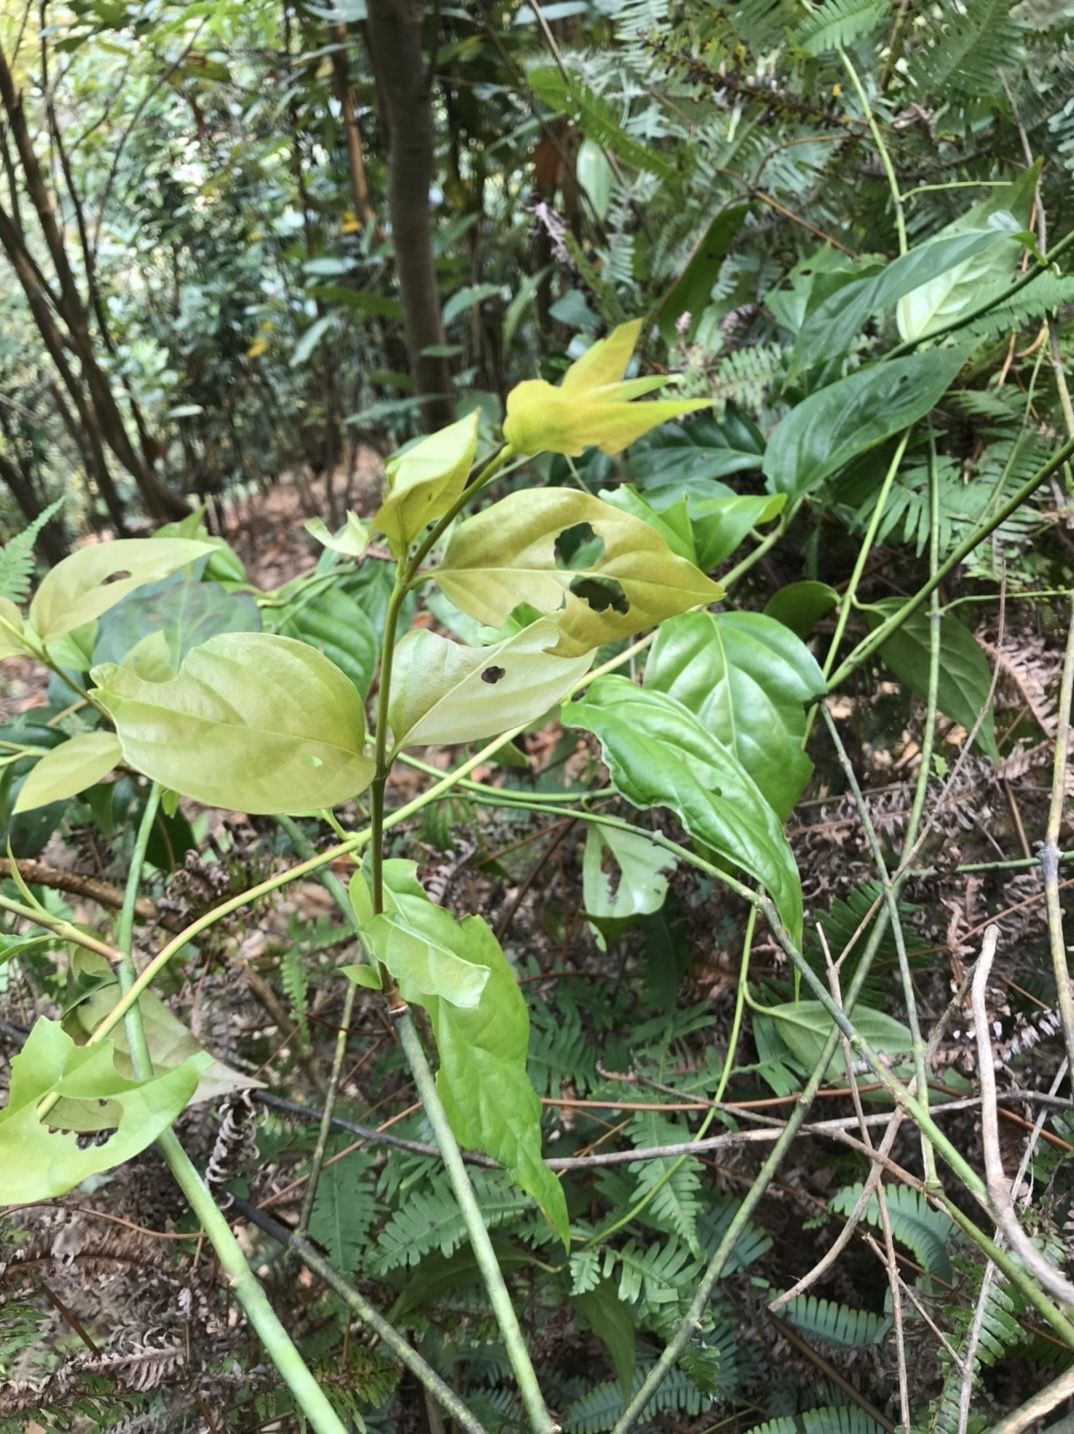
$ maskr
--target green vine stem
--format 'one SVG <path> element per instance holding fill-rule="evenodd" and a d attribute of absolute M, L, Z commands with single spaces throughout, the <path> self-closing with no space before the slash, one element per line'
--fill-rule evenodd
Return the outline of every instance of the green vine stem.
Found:
<path fill-rule="evenodd" d="M 924 604 L 946 576 L 955 568 L 1026 501 L 1046 480 L 1074 455 L 1074 438 L 1066 442 L 983 523 L 958 544 L 919 591 L 862 641 L 848 656 L 830 679 L 829 690 L 836 689 Z"/>
<path fill-rule="evenodd" d="M 355 1316 L 372 1331 L 435 1398 L 467 1434 L 487 1434 L 485 1428 L 432 1367 L 376 1308 L 342 1275 L 328 1262 L 305 1236 L 289 1228 L 246 1201 L 235 1196 L 234 1208 L 297 1256 L 305 1266 L 346 1303 Z"/>
<path fill-rule="evenodd" d="M 268 1356 L 292 1392 L 300 1408 L 317 1434 L 346 1434 L 345 1427 L 315 1379 L 257 1281 L 228 1224 L 173 1130 L 169 1128 L 158 1137 L 157 1146 L 213 1249 L 220 1266 Z M 118 969 L 120 989 L 128 997 L 135 984 L 135 968 L 131 951 L 134 911 L 146 850 L 160 799 L 160 788 L 155 782 L 150 788 L 137 834 L 117 929 L 117 941 L 121 954 Z M 139 1080 L 150 1079 L 154 1071 L 136 998 L 123 1017 L 134 1071 Z"/>
<path fill-rule="evenodd" d="M 860 77 L 844 48 L 840 44 L 838 53 L 857 96 L 875 145 L 886 176 L 894 207 L 900 255 L 906 254 L 908 247 L 903 197 L 890 155 L 874 115 Z"/>
<path fill-rule="evenodd" d="M 1040 851 L 1040 862 L 1044 879 L 1046 911 L 1050 950 L 1058 1004 L 1070 1069 L 1074 1080 L 1074 997 L 1064 934 L 1063 915 L 1059 892 L 1059 837 L 1066 800 L 1067 753 L 1072 700 L 1074 696 L 1074 594 L 1072 594 L 1070 617 L 1061 678 L 1055 741 L 1051 793 L 1045 840 Z"/>

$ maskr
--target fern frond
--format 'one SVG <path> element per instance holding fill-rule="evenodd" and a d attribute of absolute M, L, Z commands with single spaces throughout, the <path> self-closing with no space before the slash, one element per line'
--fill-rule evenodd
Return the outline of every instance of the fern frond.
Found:
<path fill-rule="evenodd" d="M 721 407 L 733 401 L 753 414 L 757 414 L 763 406 L 766 393 L 783 370 L 786 351 L 779 343 L 772 341 L 733 351 L 721 360 L 715 372 L 711 389 L 714 402 Z"/>
<path fill-rule="evenodd" d="M 378 1238 L 377 1267 L 382 1272 L 419 1263 L 424 1256 L 435 1249 L 447 1257 L 461 1246 L 467 1237 L 464 1220 L 446 1177 L 441 1172 L 430 1182 L 431 1188 L 409 1191 L 405 1201 L 393 1214 Z M 497 1172 L 479 1170 L 472 1173 L 471 1179 L 486 1227 L 493 1228 L 526 1211 L 529 1206 L 529 1197 L 512 1185 L 507 1177 Z"/>
<path fill-rule="evenodd" d="M 910 69 L 909 80 L 911 87 L 921 93 L 939 96 L 950 89 L 969 96 L 985 96 L 999 93 L 996 77 L 1001 71 L 1018 68 L 1022 53 L 1022 28 L 1010 18 L 1010 0 L 970 0 L 958 5 L 948 0 L 940 25 L 935 27 L 936 39 L 916 55 Z"/>
<path fill-rule="evenodd" d="M 970 1348 L 971 1334 L 975 1310 L 960 1308 L 953 1312 L 954 1323 L 962 1334 L 960 1354 L 964 1365 L 966 1355 L 972 1355 L 975 1376 L 981 1364 L 991 1366 L 1016 1346 L 1025 1342 L 1026 1335 L 1014 1314 L 1014 1303 L 998 1277 L 992 1277 L 984 1296 L 979 1334 L 975 1344 Z M 944 1385 L 940 1395 L 934 1404 L 926 1427 L 929 1434 L 956 1434 L 961 1427 L 960 1397 L 964 1376 L 962 1367 L 955 1364 L 945 1352 L 941 1357 L 946 1367 Z"/>
<path fill-rule="evenodd" d="M 818 56 L 828 51 L 848 45 L 877 26 L 883 18 L 887 8 L 886 0 L 824 0 L 800 25 L 791 38 L 792 45 L 808 56 Z"/>
<path fill-rule="evenodd" d="M 309 982 L 303 959 L 296 947 L 289 945 L 282 954 L 279 968 L 280 982 L 289 1004 L 289 1012 L 294 1022 L 302 1049 L 308 1053 L 311 1047 L 308 1023 L 308 1002 Z"/>
<path fill-rule="evenodd" d="M 853 1406 L 826 1406 L 804 1412 L 795 1416 L 785 1416 L 751 1428 L 747 1434 L 879 1434 L 883 1427 L 863 1411 Z"/>
<path fill-rule="evenodd" d="M 373 1192 L 373 1157 L 364 1150 L 355 1150 L 342 1159 L 325 1165 L 320 1174 L 310 1219 L 309 1232 L 312 1238 L 323 1247 L 330 1262 L 336 1270 L 347 1274 L 355 1269 L 360 1255 L 368 1243 L 369 1232 L 379 1208 Z"/>
<path fill-rule="evenodd" d="M 949 1217 L 933 1208 L 918 1192 L 904 1185 L 894 1185 L 884 1191 L 893 1236 L 911 1252 L 928 1273 L 948 1282 L 954 1277 L 948 1251 L 955 1230 Z M 859 1184 L 842 1188 L 829 1202 L 829 1207 L 836 1213 L 847 1215 L 853 1209 L 863 1187 Z M 866 1207 L 863 1218 L 877 1229 L 881 1224 L 879 1205 L 875 1195 Z"/>
<path fill-rule="evenodd" d="M 797 1328 L 809 1335 L 829 1343 L 854 1348 L 883 1343 L 891 1324 L 890 1317 L 852 1308 L 827 1299 L 817 1298 L 811 1295 L 799 1295 L 784 1308 L 783 1317 Z"/>
<path fill-rule="evenodd" d="M 0 596 L 21 605 L 28 597 L 34 573 L 33 545 L 42 528 L 61 508 L 63 500 L 58 499 L 43 510 L 30 525 L 12 537 L 0 550 Z"/>
<path fill-rule="evenodd" d="M 637 1177 L 633 1198 L 636 1203 L 651 1197 L 641 1218 L 654 1223 L 661 1229 L 679 1236 L 695 1254 L 700 1254 L 697 1229 L 701 1187 L 700 1164 L 694 1159 L 669 1158 L 643 1161 L 629 1167 Z M 630 1136 L 639 1147 L 682 1142 L 687 1134 L 682 1128 L 652 1112 L 645 1112 L 631 1121 Z"/>

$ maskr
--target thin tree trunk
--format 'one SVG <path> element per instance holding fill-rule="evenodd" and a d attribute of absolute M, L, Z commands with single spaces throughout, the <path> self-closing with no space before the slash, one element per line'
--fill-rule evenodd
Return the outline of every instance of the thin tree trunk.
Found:
<path fill-rule="evenodd" d="M 363 227 L 367 226 L 374 216 L 369 196 L 360 128 L 358 122 L 354 90 L 350 81 L 347 56 L 349 33 L 345 24 L 340 23 L 332 26 L 331 33 L 335 43 L 331 56 L 335 90 L 341 107 L 351 189 L 356 218 Z"/>
<path fill-rule="evenodd" d="M 90 411 L 104 441 L 137 483 L 151 517 L 176 518 L 190 512 L 186 502 L 163 483 L 152 467 L 138 455 L 128 437 L 123 417 L 109 383 L 96 358 L 87 311 L 71 267 L 48 184 L 35 151 L 19 95 L 4 52 L 0 48 L 0 101 L 18 157 L 23 181 L 46 244 L 59 288 L 58 296 L 51 293 L 37 271 L 35 287 L 43 300 L 47 294 L 66 328 L 72 348 L 79 358 L 83 379 L 89 391 L 89 403 L 74 397 L 84 423 L 83 410 Z M 35 267 L 21 230 L 13 219 L 4 215 L 7 238 L 0 236 L 0 240 L 16 270 Z M 31 305 L 35 320 L 41 330 L 40 306 Z M 55 351 L 46 338 L 46 345 L 56 362 Z M 24 272 L 19 272 L 20 282 L 27 288 Z"/>
<path fill-rule="evenodd" d="M 433 115 L 422 48 L 423 0 L 368 0 L 367 36 L 380 105 L 389 144 L 389 213 L 403 308 L 409 364 L 415 393 L 422 396 L 426 426 L 431 429 L 451 423 L 453 415 L 451 374 L 447 358 L 427 352 L 445 345 L 439 292 L 433 258 L 430 195 L 435 156 Z"/>
<path fill-rule="evenodd" d="M 15 463 L 0 454 L 0 478 L 9 489 L 28 524 L 32 522 L 40 515 L 43 507 L 27 474 Z M 53 518 L 41 528 L 34 543 L 41 557 L 50 565 L 54 565 L 67 556 L 68 549 L 62 526 Z"/>

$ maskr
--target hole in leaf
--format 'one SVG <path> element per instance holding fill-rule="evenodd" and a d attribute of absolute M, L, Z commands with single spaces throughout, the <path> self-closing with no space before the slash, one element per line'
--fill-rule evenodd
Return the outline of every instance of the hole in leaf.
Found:
<path fill-rule="evenodd" d="M 116 1132 L 116 1128 L 112 1127 L 95 1131 L 79 1133 L 76 1137 L 76 1143 L 80 1151 L 91 1148 L 100 1147 L 106 1144 Z"/>
<path fill-rule="evenodd" d="M 110 574 L 104 579 L 103 585 L 107 585 L 116 582 L 130 578 L 132 575 L 129 570 L 120 570 Z"/>
<path fill-rule="evenodd" d="M 481 673 L 481 680 L 491 685 L 497 683 L 505 674 L 505 668 L 497 666 L 490 666 Z"/>
<path fill-rule="evenodd" d="M 597 535 L 589 522 L 583 522 L 561 531 L 554 544 L 555 559 L 558 568 L 576 570 L 590 568 L 603 556 L 605 549 L 604 541 Z"/>
<path fill-rule="evenodd" d="M 313 768 L 320 768 L 323 764 L 323 760 L 318 756 L 312 753 L 303 754 L 301 759 L 304 765 Z"/>
<path fill-rule="evenodd" d="M 620 583 L 613 578 L 593 576 L 577 577 L 570 585 L 570 592 L 585 601 L 593 612 L 602 613 L 610 608 L 621 614 L 626 614 L 630 608 L 630 603 Z"/>

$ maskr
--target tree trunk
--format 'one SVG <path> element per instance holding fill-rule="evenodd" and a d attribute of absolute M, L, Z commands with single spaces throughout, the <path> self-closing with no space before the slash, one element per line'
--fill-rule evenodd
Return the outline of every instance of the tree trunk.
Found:
<path fill-rule="evenodd" d="M 450 424 L 454 415 L 450 369 L 446 358 L 427 353 L 445 344 L 439 293 L 433 260 L 430 192 L 435 160 L 433 116 L 422 47 L 423 0 L 368 0 L 367 36 L 382 116 L 389 142 L 389 214 L 402 302 L 410 371 L 415 393 L 422 396 L 426 426 L 431 429 Z"/>
<path fill-rule="evenodd" d="M 0 478 L 9 489 L 28 524 L 33 522 L 40 514 L 43 507 L 27 474 L 15 463 L 0 454 Z M 53 518 L 40 529 L 34 544 L 40 555 L 52 567 L 68 555 L 68 549 L 62 526 Z"/>
<path fill-rule="evenodd" d="M 82 378 L 89 392 L 80 398 L 72 391 L 68 375 L 61 373 L 85 425 L 93 424 L 106 445 L 135 480 L 151 516 L 158 518 L 179 518 L 190 512 L 187 503 L 163 483 L 150 464 L 139 455 L 130 441 L 119 405 L 95 354 L 87 308 L 79 292 L 56 215 L 52 195 L 32 141 L 19 94 L 4 53 L 0 49 L 0 101 L 16 149 L 24 183 L 49 254 L 58 285 L 58 295 L 48 287 L 34 262 L 17 218 L 5 215 L 0 240 L 19 276 L 41 335 L 59 368 L 56 351 L 42 325 L 42 308 L 54 309 L 66 329 L 71 348 L 80 360 Z M 114 520 L 118 520 L 99 471 L 94 474 Z M 30 288 L 36 290 L 37 304 L 31 295 Z"/>

